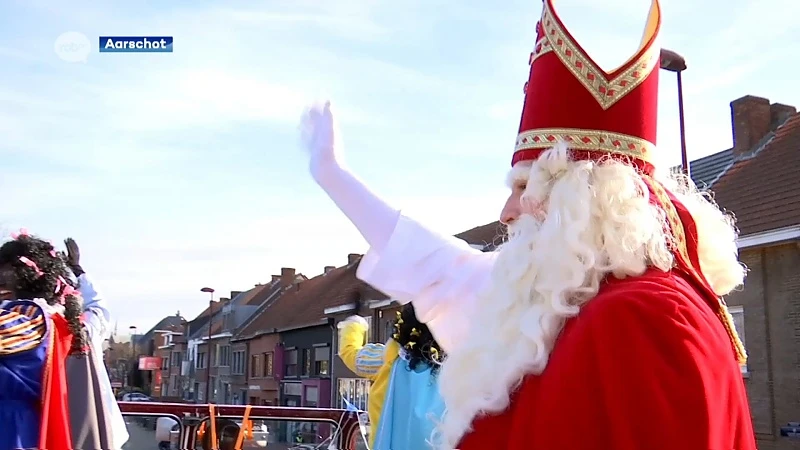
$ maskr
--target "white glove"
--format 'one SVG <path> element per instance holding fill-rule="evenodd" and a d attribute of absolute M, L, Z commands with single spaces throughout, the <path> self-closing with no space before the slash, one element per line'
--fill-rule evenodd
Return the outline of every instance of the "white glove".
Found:
<path fill-rule="evenodd" d="M 394 231 L 400 216 L 399 210 L 393 208 L 372 192 L 345 167 L 345 163 L 340 153 L 341 147 L 340 140 L 330 102 L 316 104 L 307 108 L 301 119 L 300 132 L 303 145 L 310 156 L 309 167 L 311 175 L 355 226 L 373 249 L 378 253 L 385 246 Z"/>
<path fill-rule="evenodd" d="M 355 315 L 351 316 L 337 324 L 337 329 L 341 329 L 352 323 L 357 323 L 363 325 L 365 329 L 369 329 L 369 325 L 365 318 Z"/>
<path fill-rule="evenodd" d="M 312 174 L 316 179 L 322 169 L 339 166 L 342 162 L 338 154 L 338 147 L 337 142 L 338 134 L 330 101 L 310 105 L 304 112 L 301 119 L 300 130 L 302 143 L 310 158 L 309 167 Z"/>

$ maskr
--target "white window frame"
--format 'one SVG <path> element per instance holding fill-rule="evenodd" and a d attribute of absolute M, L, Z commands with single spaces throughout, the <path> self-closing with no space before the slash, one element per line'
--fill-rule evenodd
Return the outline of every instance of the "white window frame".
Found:
<path fill-rule="evenodd" d="M 733 319 L 733 323 L 740 340 L 745 348 L 747 348 L 745 332 L 744 326 L 745 318 L 744 310 L 743 306 L 737 306 L 728 306 L 728 311 Z M 741 370 L 743 376 L 747 377 L 749 374 L 748 368 L 746 363 L 740 366 Z M 741 315 L 741 331 L 736 325 L 736 321 L 735 316 Z"/>

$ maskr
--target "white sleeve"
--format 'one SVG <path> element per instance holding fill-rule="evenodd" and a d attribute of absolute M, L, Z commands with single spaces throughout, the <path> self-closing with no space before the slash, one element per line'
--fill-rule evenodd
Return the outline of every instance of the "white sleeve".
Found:
<path fill-rule="evenodd" d="M 496 253 L 484 253 L 469 246 L 466 242 L 454 237 L 437 234 L 411 219 L 401 215 L 389 240 L 381 249 L 371 248 L 362 259 L 358 269 L 357 277 L 403 304 L 413 302 L 416 314 L 421 322 L 426 323 L 439 343 L 446 351 L 462 340 L 468 329 L 477 296 L 489 283 Z"/>
<path fill-rule="evenodd" d="M 87 328 L 91 341 L 101 346 L 103 341 L 109 337 L 111 332 L 110 321 L 111 323 L 111 315 L 107 306 L 107 302 L 97 291 L 88 276 L 84 273 L 78 277 L 79 284 L 78 288 L 84 301 L 84 315 L 83 313 L 84 324 Z"/>

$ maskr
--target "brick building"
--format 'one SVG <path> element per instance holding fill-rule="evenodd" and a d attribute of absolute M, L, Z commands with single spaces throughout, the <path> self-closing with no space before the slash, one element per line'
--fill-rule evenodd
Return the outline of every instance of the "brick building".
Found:
<path fill-rule="evenodd" d="M 254 405 L 278 405 L 279 385 L 283 356 L 279 335 L 272 330 L 262 328 L 266 321 L 266 315 L 270 307 L 296 284 L 306 280 L 305 276 L 299 274 L 292 268 L 282 268 L 281 275 L 273 275 L 270 284 L 271 288 L 261 295 L 258 309 L 244 321 L 231 338 L 232 350 L 237 359 L 242 358 L 233 381 L 233 387 L 239 394 L 242 403 Z"/>
<path fill-rule="evenodd" d="M 690 167 L 694 170 L 696 164 L 699 174 L 710 172 L 703 181 L 714 193 L 719 204 L 736 215 L 740 235 L 739 244 L 741 261 L 750 269 L 743 290 L 730 295 L 727 300 L 749 355 L 747 366 L 743 370 L 760 450 L 777 450 L 800 449 L 800 441 L 781 436 L 780 429 L 790 422 L 800 422 L 800 269 L 800 184 L 800 116 L 793 107 L 781 104 L 772 104 L 766 99 L 747 95 L 731 103 L 732 126 L 734 142 L 733 148 L 694 162 Z"/>
<path fill-rule="evenodd" d="M 229 356 L 226 347 L 230 334 L 223 332 L 225 317 L 230 314 L 230 298 L 220 298 L 219 302 L 213 305 L 213 312 L 206 324 L 194 332 L 191 338 L 191 344 L 195 351 L 195 366 L 194 389 L 198 402 L 226 403 L 228 391 L 220 386 L 219 378 L 220 366 L 224 366 L 223 372 L 228 375 Z M 241 292 L 233 291 L 232 297 L 238 296 Z"/>
<path fill-rule="evenodd" d="M 208 325 L 222 308 L 222 301 L 216 302 L 210 302 L 209 306 L 194 319 L 187 324 L 184 334 L 187 344 L 187 349 L 185 353 L 186 365 L 186 376 L 184 377 L 183 396 L 184 400 L 201 402 L 205 400 L 205 393 L 208 361 L 206 348 L 203 353 L 199 352 L 200 345 L 204 342 L 203 338 L 208 336 Z"/>
<path fill-rule="evenodd" d="M 250 323 L 250 319 L 261 311 L 263 306 L 272 302 L 278 298 L 287 285 L 306 278 L 295 273 L 294 268 L 283 268 L 281 276 L 274 276 L 268 284 L 259 284 L 245 292 L 235 291 L 231 293 L 231 299 L 221 299 L 221 307 L 208 323 L 191 337 L 197 342 L 196 348 L 195 369 L 199 376 L 195 384 L 200 389 L 201 383 L 209 382 L 208 392 L 211 401 L 221 404 L 246 404 L 250 397 L 247 380 L 248 350 L 246 344 L 233 342 L 232 338 L 244 327 Z M 203 374 L 206 379 L 201 381 Z"/>
<path fill-rule="evenodd" d="M 293 284 L 238 333 L 234 341 L 238 343 L 245 342 L 249 350 L 248 384 L 250 389 L 249 395 L 254 402 L 276 402 L 282 405 L 318 407 L 330 407 L 332 399 L 333 353 L 333 325 L 323 311 L 331 305 L 349 303 L 360 295 L 354 275 L 359 255 L 349 255 L 349 265 L 337 268 L 326 267 L 324 273 L 310 279 Z"/>
<path fill-rule="evenodd" d="M 130 379 L 129 375 L 135 362 L 133 354 L 133 347 L 131 342 L 118 342 L 113 334 L 104 345 L 103 360 L 108 373 L 112 388 L 116 392 L 127 389 Z"/>
<path fill-rule="evenodd" d="M 179 312 L 175 315 L 166 317 L 160 321 L 153 327 L 144 334 L 131 336 L 131 344 L 136 360 L 130 367 L 131 371 L 130 378 L 130 385 L 154 396 L 161 396 L 162 381 L 161 378 L 162 370 L 139 370 L 138 361 L 144 357 L 153 357 L 157 355 L 157 348 L 163 341 L 158 338 L 164 332 L 181 331 L 186 321 Z"/>
<path fill-rule="evenodd" d="M 353 279 L 358 255 L 351 255 L 351 264 L 338 268 L 327 267 L 324 273 L 309 279 L 301 279 L 284 288 L 272 302 L 265 304 L 255 316 L 236 333 L 231 343 L 238 349 L 246 349 L 248 358 L 247 377 L 247 402 L 258 404 L 329 408 L 332 400 L 333 324 L 323 311 L 332 304 L 346 303 L 358 294 L 346 280 Z M 298 432 L 312 441 L 331 432 L 330 427 L 326 425 L 294 422 L 282 425 L 277 431 L 279 440 L 283 441 Z"/>
<path fill-rule="evenodd" d="M 182 378 L 182 366 L 184 354 L 186 350 L 186 340 L 184 334 L 186 322 L 168 325 L 165 329 L 155 330 L 154 337 L 155 344 L 154 355 L 161 359 L 161 369 L 159 373 L 155 374 L 151 391 L 153 397 L 173 397 L 182 398 L 183 391 Z"/>

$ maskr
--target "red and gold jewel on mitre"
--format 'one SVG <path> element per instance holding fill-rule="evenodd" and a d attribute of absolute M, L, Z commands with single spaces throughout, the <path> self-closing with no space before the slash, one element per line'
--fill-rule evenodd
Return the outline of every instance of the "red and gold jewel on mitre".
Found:
<path fill-rule="evenodd" d="M 537 25 L 537 39 L 534 51 L 530 56 L 530 75 L 525 87 L 525 100 L 512 165 L 520 161 L 535 160 L 544 151 L 561 141 L 568 144 L 576 158 L 588 159 L 606 155 L 618 156 L 630 161 L 648 172 L 652 171 L 656 137 L 658 86 L 660 51 L 657 41 L 660 25 L 660 8 L 657 0 L 653 0 L 643 38 L 639 50 L 624 64 L 612 72 L 607 72 L 599 67 L 570 34 L 555 12 L 551 0 L 544 0 L 542 16 Z"/>
<path fill-rule="evenodd" d="M 535 160 L 545 151 L 559 142 L 566 142 L 574 159 L 597 159 L 611 157 L 635 165 L 641 172 L 649 188 L 652 201 L 664 210 L 674 242 L 673 252 L 677 269 L 689 276 L 715 309 L 729 336 L 737 359 L 744 364 L 746 355 L 725 302 L 716 295 L 700 269 L 696 223 L 686 207 L 657 181 L 653 179 L 657 125 L 658 80 L 660 65 L 660 47 L 656 45 L 661 23 L 659 0 L 653 0 L 639 50 L 621 66 L 612 72 L 606 72 L 589 56 L 570 34 L 555 12 L 551 0 L 544 0 L 542 16 L 536 26 L 537 34 L 535 49 L 530 55 L 530 75 L 525 87 L 525 98 L 512 166 L 521 161 Z"/>

